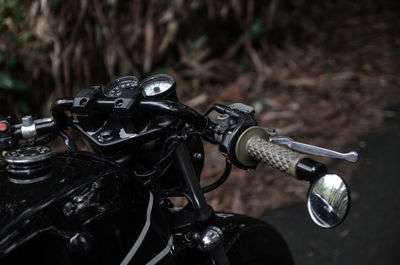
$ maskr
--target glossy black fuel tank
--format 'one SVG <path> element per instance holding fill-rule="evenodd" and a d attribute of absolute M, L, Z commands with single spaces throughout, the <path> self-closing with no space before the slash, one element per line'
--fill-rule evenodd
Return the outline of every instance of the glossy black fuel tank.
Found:
<path fill-rule="evenodd" d="M 145 264 L 151 261 L 163 260 L 168 254 L 172 243 L 167 222 L 155 197 L 137 180 L 117 166 L 87 153 L 64 153 L 55 155 L 48 161 L 47 166 L 38 170 L 28 170 L 21 173 L 10 172 L 8 163 L 1 162 L 0 171 L 0 264 Z"/>

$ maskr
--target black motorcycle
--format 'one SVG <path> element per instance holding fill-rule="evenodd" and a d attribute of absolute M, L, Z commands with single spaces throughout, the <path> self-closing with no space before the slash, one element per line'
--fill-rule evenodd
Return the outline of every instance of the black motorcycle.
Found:
<path fill-rule="evenodd" d="M 306 207 L 313 221 L 321 227 L 330 228 L 340 224 L 348 212 L 350 201 L 348 189 L 342 178 L 334 174 L 327 174 L 326 166 L 308 157 L 305 153 L 345 159 L 354 162 L 358 159 L 355 152 L 344 154 L 294 141 L 290 138 L 278 135 L 274 129 L 265 130 L 257 125 L 252 107 L 239 103 L 230 105 L 214 104 L 206 114 L 202 115 L 178 101 L 174 78 L 160 73 L 140 81 L 134 76 L 121 77 L 104 87 L 91 87 L 83 89 L 74 97 L 55 100 L 51 108 L 52 118 L 33 120 L 31 116 L 22 117 L 22 124 L 12 124 L 9 118 L 0 121 L 0 236 L 0 264 L 11 264 L 215 264 L 219 265 L 252 264 L 294 264 L 291 254 L 281 235 L 267 223 L 243 215 L 215 212 L 207 203 L 204 194 L 217 188 L 228 178 L 232 165 L 242 169 L 255 169 L 259 161 L 310 183 Z M 208 186 L 200 187 L 200 179 L 204 158 L 202 140 L 218 145 L 220 151 L 226 160 L 226 167 L 220 178 Z M 69 152 L 54 153 L 44 145 L 61 136 Z M 79 151 L 70 134 L 70 130 L 79 132 L 90 151 Z M 177 207 L 170 201 L 174 197 L 185 197 L 188 203 L 183 207 Z"/>

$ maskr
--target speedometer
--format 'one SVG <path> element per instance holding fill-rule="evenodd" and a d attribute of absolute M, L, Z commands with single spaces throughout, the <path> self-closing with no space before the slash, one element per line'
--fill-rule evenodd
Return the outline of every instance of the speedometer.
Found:
<path fill-rule="evenodd" d="M 140 82 L 140 86 L 142 87 L 144 96 L 149 97 L 166 98 L 171 96 L 176 97 L 176 93 L 175 88 L 176 84 L 174 79 L 169 75 L 163 74 L 159 74 L 148 77 Z"/>
<path fill-rule="evenodd" d="M 106 96 L 113 97 L 118 97 L 122 94 L 122 90 L 125 89 L 132 89 L 138 85 L 138 78 L 134 76 L 124 76 L 126 77 L 119 78 L 111 82 L 106 86 L 104 88 L 104 93 Z"/>

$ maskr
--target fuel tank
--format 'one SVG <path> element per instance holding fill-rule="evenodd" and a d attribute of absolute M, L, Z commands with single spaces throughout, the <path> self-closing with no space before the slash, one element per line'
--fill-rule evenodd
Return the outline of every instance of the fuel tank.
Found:
<path fill-rule="evenodd" d="M 172 245 L 172 239 L 167 221 L 156 199 L 143 184 L 117 165 L 89 153 L 70 153 L 52 154 L 44 159 L 25 164 L 12 159 L 0 161 L 0 264 L 139 264 L 156 263 L 168 258 Z"/>

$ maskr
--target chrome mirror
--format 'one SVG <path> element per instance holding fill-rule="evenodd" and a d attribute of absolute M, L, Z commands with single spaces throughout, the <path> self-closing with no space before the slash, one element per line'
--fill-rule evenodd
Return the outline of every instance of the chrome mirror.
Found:
<path fill-rule="evenodd" d="M 335 174 L 326 174 L 313 182 L 308 192 L 307 199 L 307 208 L 311 218 L 318 226 L 325 228 L 332 228 L 340 224 L 346 216 L 350 205 L 350 195 L 347 186 L 342 178 Z"/>

